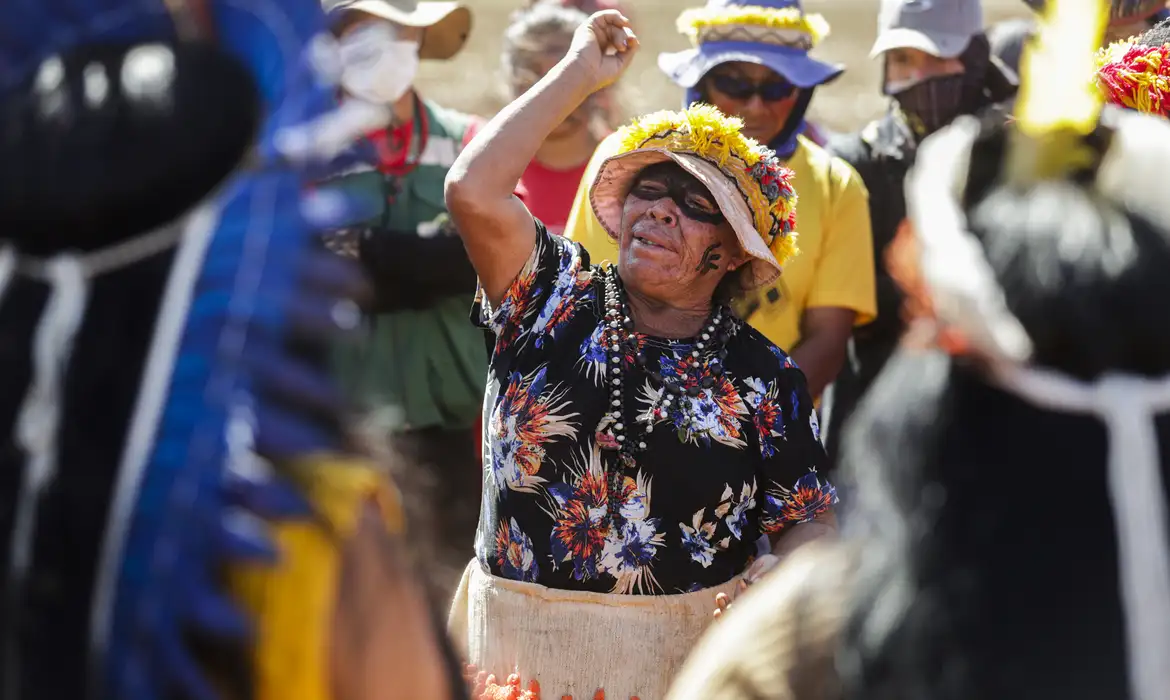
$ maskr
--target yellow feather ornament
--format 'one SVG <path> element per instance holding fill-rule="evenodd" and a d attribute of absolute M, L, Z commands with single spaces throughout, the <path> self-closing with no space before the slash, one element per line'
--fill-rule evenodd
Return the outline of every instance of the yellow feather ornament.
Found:
<path fill-rule="evenodd" d="M 398 493 L 376 466 L 363 459 L 345 456 L 322 455 L 303 459 L 281 471 L 295 482 L 311 503 L 317 520 L 278 523 L 272 527 L 280 558 L 274 567 L 262 564 L 233 566 L 228 573 L 228 584 L 238 602 L 251 613 L 256 622 L 254 659 L 254 700 L 331 700 L 330 655 L 332 621 L 338 601 L 342 546 L 356 532 L 363 505 L 377 504 L 388 533 L 403 532 L 404 518 Z"/>
<path fill-rule="evenodd" d="M 776 9 L 759 6 L 734 6 L 714 9 L 708 8 L 695 8 L 684 11 L 676 22 L 678 31 L 691 39 L 696 44 L 705 30 L 713 28 L 736 26 L 762 27 L 768 29 L 796 31 L 807 35 L 812 47 L 817 45 L 830 34 L 830 24 L 820 15 L 808 15 L 795 8 Z"/>
<path fill-rule="evenodd" d="M 1091 165 L 1096 155 L 1083 141 L 1095 129 L 1103 103 L 1101 92 L 1086 77 L 1095 74 L 1097 49 L 1103 39 L 1109 17 L 1109 4 L 1104 0 L 1049 0 L 1042 15 L 1039 30 L 1033 40 L 1026 46 L 1021 62 L 1019 93 L 1015 109 L 1016 129 L 1011 138 L 1009 152 L 1005 160 L 1005 179 L 1014 186 L 1024 188 L 1038 181 L 1060 179 L 1073 170 Z"/>

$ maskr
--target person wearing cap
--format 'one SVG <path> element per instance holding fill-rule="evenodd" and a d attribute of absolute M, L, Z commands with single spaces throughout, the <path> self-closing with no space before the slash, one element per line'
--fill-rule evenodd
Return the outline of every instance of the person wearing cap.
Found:
<path fill-rule="evenodd" d="M 342 101 L 357 101 L 389 108 L 389 123 L 365 136 L 375 158 L 329 183 L 380 203 L 373 218 L 334 236 L 349 243 L 371 281 L 375 294 L 365 309 L 367 322 L 364 335 L 335 349 L 335 366 L 344 387 L 359 409 L 375 412 L 370 420 L 381 434 L 391 433 L 395 447 L 420 466 L 427 484 L 403 484 L 409 491 L 426 490 L 428 497 L 410 502 L 411 515 L 438 540 L 433 561 L 437 597 L 449 597 L 473 543 L 476 508 L 480 498 L 478 421 L 487 366 L 487 350 L 482 332 L 467 324 L 466 310 L 475 292 L 475 275 L 459 237 L 452 232 L 443 200 L 443 181 L 457 154 L 473 134 L 478 118 L 448 109 L 420 96 L 413 84 L 420 60 L 448 60 L 460 51 L 472 26 L 470 10 L 458 3 L 403 0 L 327 0 L 326 4 L 340 50 Z"/>
<path fill-rule="evenodd" d="M 599 688 L 609 697 L 661 697 L 676 665 L 709 620 L 715 594 L 733 592 L 756 574 L 800 545 L 834 532 L 835 489 L 815 471 L 825 460 L 807 381 L 784 352 L 734 315 L 730 302 L 774 282 L 796 253 L 793 175 L 770 150 L 743 136 L 740 122 L 707 105 L 649 115 L 618 132 L 616 153 L 604 163 L 589 198 L 604 229 L 620 241 L 617 265 L 595 266 L 585 246 L 550 233 L 513 194 L 515 184 L 550 131 L 587 96 L 613 82 L 628 66 L 638 44 L 625 17 L 613 11 L 594 14 L 576 33 L 568 54 L 538 83 L 489 122 L 457 160 L 446 181 L 447 203 L 481 281 L 473 317 L 496 337 L 484 406 L 484 496 L 476 551 L 451 610 L 451 632 L 480 673 L 538 684 L 545 697 L 590 696 Z M 756 540 L 769 536 L 774 555 L 756 559 Z"/>
<path fill-rule="evenodd" d="M 831 464 L 837 460 L 842 428 L 896 346 L 905 329 L 900 311 L 902 295 L 886 269 L 884 253 L 907 215 L 902 181 L 915 160 L 917 144 L 961 114 L 974 114 L 997 108 L 1015 94 L 1015 75 L 991 55 L 988 40 L 983 32 L 983 14 L 980 0 L 883 0 L 879 13 L 879 31 L 870 55 L 882 62 L 882 92 L 891 98 L 888 112 L 859 131 L 836 138 L 829 144 L 832 151 L 855 167 L 870 193 L 870 210 L 876 271 L 878 312 L 876 321 L 856 328 L 850 343 L 849 359 L 838 376 L 827 404 L 825 440 Z"/>
<path fill-rule="evenodd" d="M 764 286 L 747 300 L 749 322 L 785 351 L 805 371 L 812 394 L 818 397 L 844 363 L 846 344 L 853 325 L 871 321 L 875 313 L 872 249 L 866 189 L 854 169 L 805 138 L 805 113 L 817 87 L 835 80 L 844 69 L 813 58 L 809 52 L 829 31 L 822 16 L 806 14 L 795 0 L 712 0 L 706 7 L 687 10 L 678 19 L 679 30 L 690 38 L 695 47 L 684 51 L 659 55 L 659 67 L 685 91 L 685 105 L 703 101 L 744 120 L 744 133 L 769 147 L 794 171 L 801 200 L 798 226 L 803 254 L 786 267 L 782 283 Z M 591 210 L 588 196 L 604 161 L 615 153 L 619 142 L 615 136 L 601 143 L 582 179 L 565 236 L 583 244 L 598 259 L 617 258 L 616 243 Z"/>

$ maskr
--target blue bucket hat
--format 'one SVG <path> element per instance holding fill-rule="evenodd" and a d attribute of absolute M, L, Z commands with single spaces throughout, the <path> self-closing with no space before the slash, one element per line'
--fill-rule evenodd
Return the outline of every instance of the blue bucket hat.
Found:
<path fill-rule="evenodd" d="M 829 26 L 822 16 L 805 14 L 799 0 L 710 0 L 705 7 L 683 11 L 678 20 L 679 31 L 692 39 L 693 48 L 678 52 L 659 54 L 659 68 L 676 83 L 690 92 L 711 69 L 728 62 L 746 62 L 765 66 L 783 77 L 798 88 L 806 89 L 825 84 L 837 78 L 844 70 L 844 66 L 826 63 L 810 57 L 809 51 L 829 33 Z"/>

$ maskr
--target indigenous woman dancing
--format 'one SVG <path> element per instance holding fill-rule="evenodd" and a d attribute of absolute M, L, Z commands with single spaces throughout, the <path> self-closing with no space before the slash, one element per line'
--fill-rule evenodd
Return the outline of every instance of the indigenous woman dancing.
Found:
<path fill-rule="evenodd" d="M 596 268 L 580 245 L 550 234 L 512 194 L 515 183 L 550 130 L 592 92 L 612 82 L 628 65 L 638 44 L 624 17 L 612 11 L 596 14 L 577 31 L 569 54 L 546 77 L 489 123 L 458 160 L 447 180 L 447 202 L 482 282 L 474 318 L 496 335 L 485 405 L 485 486 L 477 549 L 452 612 L 451 628 L 479 672 L 537 682 L 549 697 L 591 697 L 600 687 L 609 698 L 661 699 L 677 665 L 710 618 L 713 595 L 736 591 L 761 545 L 773 553 L 757 562 L 762 568 L 808 541 L 832 532 L 835 491 L 816 473 L 825 458 L 804 376 L 783 352 L 732 314 L 730 301 L 779 277 L 782 263 L 796 253 L 792 177 L 771 152 L 740 134 L 741 123 L 708 106 L 648 116 L 622 131 L 622 152 L 606 161 L 591 191 L 592 207 L 621 250 L 617 267 Z"/>

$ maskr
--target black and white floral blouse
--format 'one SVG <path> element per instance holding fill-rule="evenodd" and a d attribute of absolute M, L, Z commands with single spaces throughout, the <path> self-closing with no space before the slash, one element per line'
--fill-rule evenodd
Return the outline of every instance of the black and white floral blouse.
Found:
<path fill-rule="evenodd" d="M 495 575 L 556 588 L 631 594 L 681 594 L 724 583 L 743 571 L 755 555 L 759 535 L 776 533 L 791 524 L 811 520 L 837 500 L 834 488 L 817 475 L 825 458 L 816 417 L 803 374 L 782 350 L 745 325 L 729 341 L 723 374 L 697 396 L 684 395 L 658 421 L 633 469 L 623 466 L 616 452 L 600 449 L 593 433 L 609 404 L 603 379 L 606 357 L 602 346 L 601 269 L 590 265 L 587 252 L 575 243 L 549 233 L 538 223 L 535 251 L 495 310 L 479 295 L 472 318 L 497 336 L 484 405 L 484 495 L 476 547 L 478 560 Z M 682 377 L 693 342 L 636 335 L 640 348 L 664 376 Z M 653 401 L 658 390 L 632 360 L 626 366 L 625 410 L 631 419 Z M 622 478 L 611 483 L 610 471 L 623 468 Z M 612 483 L 621 483 L 620 493 L 610 493 Z"/>

